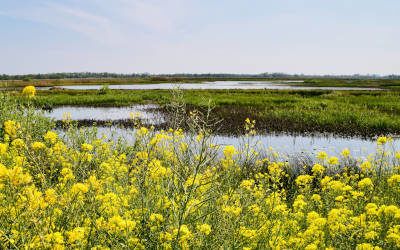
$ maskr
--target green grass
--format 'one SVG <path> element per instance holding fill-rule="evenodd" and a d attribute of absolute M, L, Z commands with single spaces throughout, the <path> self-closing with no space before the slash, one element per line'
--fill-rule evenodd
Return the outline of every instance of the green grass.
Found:
<path fill-rule="evenodd" d="M 207 77 L 201 78 L 179 77 L 144 77 L 142 78 L 138 77 L 134 78 L 98 78 L 76 79 L 39 79 L 26 81 L 20 80 L 4 80 L 0 81 L 0 87 L 23 87 L 28 85 L 43 86 L 83 85 L 102 85 L 125 84 L 152 84 L 172 82 L 178 82 L 183 83 L 187 82 L 194 83 L 198 83 L 208 81 L 275 81 L 296 80 L 295 81 L 304 80 L 304 82 L 298 82 L 286 83 L 289 85 L 298 86 L 321 87 L 353 87 L 378 88 L 394 90 L 398 90 L 400 87 L 400 80 L 390 79 L 344 79 L 332 78 L 296 79 L 298 78 L 288 79 L 254 78 L 225 78 Z"/>
<path fill-rule="evenodd" d="M 322 87 L 354 87 L 375 88 L 390 89 L 395 90 L 400 88 L 400 80 L 388 79 L 307 79 L 302 83 L 291 83 L 291 85 L 296 86 Z"/>
<path fill-rule="evenodd" d="M 98 78 L 76 79 L 38 79 L 26 81 L 22 80 L 0 80 L 0 87 L 14 87 L 18 88 L 30 85 L 38 86 L 43 87 L 60 86 L 69 85 L 105 85 L 128 84 L 148 84 L 169 83 L 173 82 L 180 83 L 198 83 L 210 81 L 228 81 L 232 80 L 249 81 L 270 81 L 274 79 L 263 78 L 259 79 L 249 78 L 201 78 L 179 77 L 147 77 L 145 78 Z"/>
<path fill-rule="evenodd" d="M 215 107 L 213 114 L 218 118 L 224 119 L 221 130 L 237 130 L 242 128 L 243 120 L 249 117 L 257 120 L 257 128 L 261 130 L 295 132 L 331 132 L 339 134 L 369 136 L 392 133 L 400 134 L 400 92 L 378 91 L 289 91 L 255 90 L 184 90 L 184 97 L 189 109 L 195 108 L 202 110 L 206 108 L 210 99 Z M 99 94 L 99 91 L 93 90 L 80 91 L 76 90 L 66 90 L 62 91 L 39 91 L 34 105 L 48 107 L 66 105 L 111 106 L 125 106 L 142 103 L 156 103 L 162 106 L 170 102 L 172 97 L 171 92 L 167 90 L 110 90 L 105 94 Z"/>

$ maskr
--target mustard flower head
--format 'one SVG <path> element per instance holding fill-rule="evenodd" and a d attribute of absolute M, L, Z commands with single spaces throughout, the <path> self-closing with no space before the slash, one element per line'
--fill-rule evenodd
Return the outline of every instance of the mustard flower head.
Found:
<path fill-rule="evenodd" d="M 197 226 L 198 231 L 205 235 L 209 235 L 210 234 L 212 230 L 210 225 L 206 224 L 202 224 Z"/>
<path fill-rule="evenodd" d="M 232 158 L 236 153 L 237 155 L 237 152 L 234 146 L 230 145 L 228 146 L 226 146 L 223 151 L 225 157 L 228 158 Z"/>
<path fill-rule="evenodd" d="M 58 137 L 57 133 L 52 131 L 48 131 L 44 136 L 44 140 L 49 143 L 53 144 L 57 141 Z"/>
<path fill-rule="evenodd" d="M 20 129 L 20 124 L 17 122 L 12 120 L 8 120 L 4 122 L 4 130 L 5 134 L 9 136 L 12 140 L 13 139 L 17 137 L 18 130 Z"/>
<path fill-rule="evenodd" d="M 389 138 L 385 136 L 380 136 L 379 138 L 378 136 L 377 143 L 378 145 L 382 145 L 386 144 L 389 140 Z"/>
<path fill-rule="evenodd" d="M 27 86 L 23 88 L 22 93 L 24 95 L 30 98 L 34 97 L 36 93 L 36 90 L 34 86 Z"/>

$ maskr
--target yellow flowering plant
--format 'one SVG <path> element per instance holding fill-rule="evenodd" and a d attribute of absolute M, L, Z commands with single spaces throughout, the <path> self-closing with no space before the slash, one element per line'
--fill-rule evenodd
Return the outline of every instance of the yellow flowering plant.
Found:
<path fill-rule="evenodd" d="M 35 96 L 36 94 L 36 89 L 35 87 L 30 85 L 31 86 L 27 86 L 23 88 L 22 93 L 23 95 L 29 97 L 27 98 L 31 98 Z"/>
<path fill-rule="evenodd" d="M 300 166 L 289 163 L 273 152 L 269 155 L 251 153 L 251 143 L 242 147 L 219 147 L 212 144 L 212 134 L 202 129 L 187 138 L 179 128 L 160 131 L 143 127 L 137 130 L 132 144 L 102 140 L 93 135 L 71 127 L 66 132 L 69 136 L 66 140 L 57 134 L 50 125 L 45 132 L 37 128 L 30 132 L 22 118 L 8 114 L 0 123 L 7 122 L 6 136 L 0 138 L 0 249 L 103 249 L 107 248 L 130 249 L 198 249 L 203 248 L 218 249 L 222 248 L 243 249 L 396 249 L 400 247 L 400 179 L 396 161 L 396 152 L 378 153 L 373 157 L 358 162 L 346 150 L 340 158 L 321 151 L 308 166 Z M 354 164 L 352 169 L 347 168 L 350 161 Z M 247 125 L 252 129 L 251 120 Z"/>

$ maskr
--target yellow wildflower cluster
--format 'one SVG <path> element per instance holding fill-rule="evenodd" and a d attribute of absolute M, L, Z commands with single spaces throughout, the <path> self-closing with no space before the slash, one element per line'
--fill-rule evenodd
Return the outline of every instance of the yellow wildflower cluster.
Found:
<path fill-rule="evenodd" d="M 34 97 L 36 93 L 36 88 L 33 86 L 27 86 L 23 88 L 22 93 L 24 95 L 30 98 Z"/>
<path fill-rule="evenodd" d="M 97 140 L 68 144 L 60 139 L 57 133 L 50 131 L 32 140 L 19 133 L 20 124 L 8 120 L 4 126 L 8 139 L 0 142 L 0 249 L 106 249 L 110 248 L 127 249 L 198 249 L 202 247 L 244 249 L 400 249 L 400 174 L 397 159 L 394 151 L 391 157 L 378 155 L 362 162 L 353 159 L 348 150 L 342 152 L 340 157 L 331 156 L 324 152 L 319 152 L 313 164 L 306 166 L 293 166 L 275 156 L 266 158 L 255 153 L 253 161 L 247 160 L 243 163 L 243 153 L 232 145 L 221 149 L 204 142 L 207 137 L 204 132 L 199 136 L 203 139 L 187 143 L 181 130 L 172 130 L 156 132 L 152 129 L 139 128 L 134 146 Z M 383 148 L 384 140 L 380 139 L 379 148 Z"/>
<path fill-rule="evenodd" d="M 10 139 L 15 139 L 17 136 L 21 125 L 18 122 L 10 120 L 6 120 L 3 125 L 4 131 L 4 138 L 7 142 Z"/>

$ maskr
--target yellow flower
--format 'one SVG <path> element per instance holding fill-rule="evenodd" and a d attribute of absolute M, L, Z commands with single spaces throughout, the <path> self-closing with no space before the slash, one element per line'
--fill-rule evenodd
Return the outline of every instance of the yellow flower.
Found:
<path fill-rule="evenodd" d="M 397 225 L 390 228 L 387 233 L 386 240 L 388 242 L 393 244 L 398 248 L 400 248 L 400 225 Z"/>
<path fill-rule="evenodd" d="M 227 214 L 237 216 L 235 217 L 239 216 L 242 211 L 242 208 L 235 206 L 223 206 L 221 210 Z"/>
<path fill-rule="evenodd" d="M 22 167 L 17 166 L 12 169 L 11 168 L 8 172 L 8 176 L 10 181 L 14 186 L 23 185 L 27 184 L 31 182 L 32 178 L 29 174 L 29 173 L 24 174 L 23 171 Z"/>
<path fill-rule="evenodd" d="M 11 142 L 11 146 L 17 149 L 21 149 L 25 147 L 25 142 L 21 139 L 15 139 Z"/>
<path fill-rule="evenodd" d="M 17 133 L 20 128 L 20 124 L 18 122 L 10 120 L 8 120 L 4 122 L 4 130 L 5 134 L 9 136 L 12 140 L 13 139 L 17 137 Z"/>
<path fill-rule="evenodd" d="M 298 195 L 293 203 L 293 209 L 296 211 L 301 211 L 306 208 L 307 204 L 307 202 L 303 199 L 306 198 L 302 195 Z"/>
<path fill-rule="evenodd" d="M 318 203 L 321 202 L 321 196 L 317 194 L 313 194 L 311 197 L 311 201 L 312 199 L 313 201 Z"/>
<path fill-rule="evenodd" d="M 75 177 L 72 170 L 70 168 L 66 168 L 66 167 L 62 169 L 60 173 L 62 177 L 62 181 L 65 182 L 67 182 L 69 180 L 73 180 Z"/>
<path fill-rule="evenodd" d="M 373 189 L 374 185 L 371 179 L 369 178 L 365 178 L 361 180 L 358 183 L 358 187 L 361 189 Z"/>
<path fill-rule="evenodd" d="M 296 179 L 295 181 L 297 186 L 305 188 L 303 187 L 305 187 L 311 184 L 314 177 L 309 175 L 299 175 Z"/>
<path fill-rule="evenodd" d="M 149 131 L 148 130 L 146 127 L 141 127 L 137 132 L 138 135 L 143 136 L 147 135 Z"/>
<path fill-rule="evenodd" d="M 190 240 L 192 238 L 192 234 L 187 225 L 181 225 L 180 229 L 174 229 L 173 231 L 173 235 L 176 236 L 178 235 L 178 231 L 179 233 L 180 241 L 183 242 Z"/>
<path fill-rule="evenodd" d="M 74 184 L 71 188 L 71 192 L 73 195 L 83 193 L 83 194 L 88 192 L 88 186 L 85 184 L 81 183 L 78 183 Z"/>
<path fill-rule="evenodd" d="M 31 144 L 33 150 L 36 151 L 42 150 L 46 148 L 46 145 L 44 143 L 40 142 L 33 142 L 32 145 Z"/>
<path fill-rule="evenodd" d="M 7 151 L 8 147 L 8 145 L 4 143 L 0 143 L 0 156 L 5 155 Z"/>
<path fill-rule="evenodd" d="M 211 231 L 211 226 L 207 224 L 202 224 L 197 226 L 198 231 L 204 234 L 204 235 L 208 235 L 210 234 L 212 230 Z"/>
<path fill-rule="evenodd" d="M 89 152 L 93 150 L 93 146 L 91 144 L 83 143 L 81 146 L 82 151 Z"/>
<path fill-rule="evenodd" d="M 342 156 L 346 158 L 350 156 L 350 150 L 346 148 L 347 149 L 344 149 L 341 153 Z"/>
<path fill-rule="evenodd" d="M 368 233 L 367 231 L 364 235 L 364 238 L 367 240 L 373 240 L 378 238 L 379 236 L 377 232 L 373 231 L 369 231 Z"/>
<path fill-rule="evenodd" d="M 250 179 L 251 180 L 243 180 L 240 185 L 242 188 L 249 190 L 251 190 L 251 189 L 254 184 L 254 180 Z"/>
<path fill-rule="evenodd" d="M 35 96 L 36 92 L 36 90 L 34 86 L 27 86 L 23 88 L 22 93 L 24 95 L 30 98 Z"/>
<path fill-rule="evenodd" d="M 372 244 L 368 243 L 361 243 L 363 244 L 359 244 L 356 246 L 356 250 L 380 250 L 383 249 L 377 246 L 373 246 Z"/>
<path fill-rule="evenodd" d="M 378 145 L 382 145 L 387 143 L 388 142 L 388 138 L 385 136 L 380 136 L 379 138 L 378 136 L 377 143 Z"/>
<path fill-rule="evenodd" d="M 51 205 L 55 203 L 56 203 L 57 199 L 57 194 L 55 190 L 51 188 L 45 191 L 45 201 Z"/>
<path fill-rule="evenodd" d="M 227 158 L 232 158 L 236 153 L 237 155 L 237 152 L 234 146 L 230 145 L 228 146 L 226 146 L 223 151 L 224 156 Z"/>
<path fill-rule="evenodd" d="M 254 238 L 258 236 L 256 235 L 258 235 L 256 230 L 250 229 L 247 228 L 242 226 L 239 230 L 239 234 L 245 238 L 249 239 L 253 239 Z"/>
<path fill-rule="evenodd" d="M 254 215 L 258 215 L 261 210 L 261 208 L 256 204 L 252 204 L 254 205 L 249 206 L 248 210 L 252 212 Z"/>
<path fill-rule="evenodd" d="M 149 170 L 150 178 L 153 180 L 158 180 L 161 178 L 167 177 L 170 176 L 171 172 L 172 172 L 170 168 L 167 168 L 163 166 L 161 161 L 156 159 L 153 159 L 149 164 Z"/>
<path fill-rule="evenodd" d="M 152 213 L 149 218 L 149 219 L 151 222 L 160 223 L 164 222 L 164 218 L 163 215 L 156 213 Z"/>
<path fill-rule="evenodd" d="M 68 242 L 72 244 L 76 243 L 80 241 L 83 241 L 85 237 L 85 228 L 81 227 L 77 227 L 73 229 L 73 230 L 66 233 L 68 237 Z"/>
<path fill-rule="evenodd" d="M 56 233 L 52 233 L 45 235 L 45 237 L 44 238 L 47 243 L 51 243 L 56 245 L 59 244 L 61 245 L 64 244 L 64 239 L 61 233 L 59 232 L 54 232 Z"/>
<path fill-rule="evenodd" d="M 335 165 L 339 164 L 339 159 L 336 157 L 331 157 L 328 159 L 328 163 L 331 165 Z"/>
<path fill-rule="evenodd" d="M 49 143 L 53 144 L 56 143 L 56 142 L 58 138 L 58 137 L 57 133 L 56 133 L 52 131 L 48 131 L 44 136 L 44 140 Z"/>
<path fill-rule="evenodd" d="M 318 246 L 316 244 L 312 243 L 310 244 L 309 244 L 303 249 L 308 250 L 317 250 L 318 248 Z"/>
<path fill-rule="evenodd" d="M 368 171 L 372 169 L 372 164 L 368 161 L 364 161 L 360 166 L 361 170 L 364 172 Z"/>
<path fill-rule="evenodd" d="M 400 176 L 399 174 L 395 174 L 391 176 L 390 176 L 387 181 L 389 185 L 389 186 L 394 187 L 400 187 Z"/>
<path fill-rule="evenodd" d="M 328 156 L 326 152 L 322 151 L 321 151 L 317 153 L 317 158 L 321 160 L 323 160 L 327 158 Z"/>
<path fill-rule="evenodd" d="M 9 170 L 2 164 L 0 162 L 0 182 L 4 177 L 5 179 L 8 175 Z"/>
<path fill-rule="evenodd" d="M 369 215 L 378 215 L 378 206 L 376 204 L 372 203 L 368 203 L 365 207 L 366 214 Z"/>
<path fill-rule="evenodd" d="M 312 173 L 315 175 L 322 175 L 324 173 L 325 169 L 322 165 L 318 164 L 314 164 L 314 165 L 312 169 Z"/>
<path fill-rule="evenodd" d="M 120 216 L 113 216 L 108 220 L 107 225 L 109 232 L 113 233 L 117 233 L 129 230 L 134 230 L 132 229 L 136 228 L 137 223 L 134 221 L 127 219 L 125 219 Z"/>

